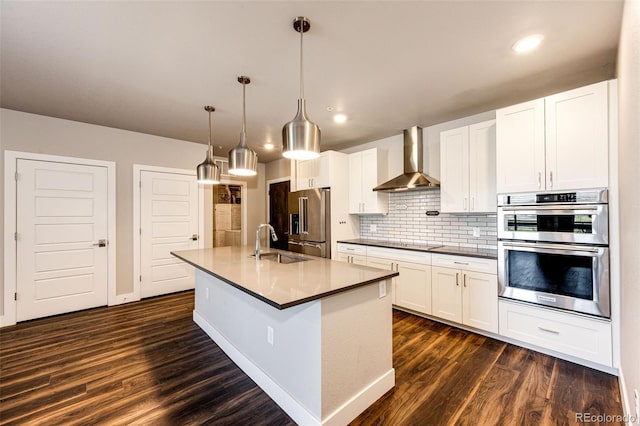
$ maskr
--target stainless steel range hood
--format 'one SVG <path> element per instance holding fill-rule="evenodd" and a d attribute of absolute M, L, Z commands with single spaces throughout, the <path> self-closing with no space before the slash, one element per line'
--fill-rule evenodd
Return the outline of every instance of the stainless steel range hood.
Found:
<path fill-rule="evenodd" d="M 404 139 L 404 173 L 386 182 L 379 185 L 372 190 L 377 191 L 383 191 L 388 192 L 414 190 L 421 190 L 436 189 L 440 187 L 440 181 L 423 173 L 423 145 L 422 128 L 415 126 L 403 131 Z"/>

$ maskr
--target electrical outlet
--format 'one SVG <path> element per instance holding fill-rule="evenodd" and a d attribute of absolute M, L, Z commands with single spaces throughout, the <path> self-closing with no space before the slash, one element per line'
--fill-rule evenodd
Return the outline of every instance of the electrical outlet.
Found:
<path fill-rule="evenodd" d="M 380 281 L 379 284 L 379 298 L 382 298 L 386 296 L 386 281 Z"/>
<path fill-rule="evenodd" d="M 473 227 L 472 229 L 472 233 L 473 237 L 480 237 L 480 229 L 477 227 Z"/>
<path fill-rule="evenodd" d="M 377 232 L 377 224 L 370 224 L 370 232 Z"/>
<path fill-rule="evenodd" d="M 268 343 L 273 346 L 274 344 L 274 331 L 273 327 L 269 326 L 267 326 L 267 343 Z"/>

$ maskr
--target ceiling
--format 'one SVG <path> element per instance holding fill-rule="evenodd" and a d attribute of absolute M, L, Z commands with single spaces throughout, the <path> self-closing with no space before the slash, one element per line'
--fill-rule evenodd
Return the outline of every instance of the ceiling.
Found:
<path fill-rule="evenodd" d="M 308 16 L 312 28 L 304 37 L 305 95 L 309 117 L 322 128 L 322 150 L 338 149 L 394 135 L 413 124 L 427 126 L 614 77 L 623 0 L 599 1 L 277 1 L 1 1 L 1 106 L 5 108 L 207 144 L 208 124 L 203 105 L 213 105 L 213 139 L 221 156 L 238 143 L 242 116 L 242 85 L 236 81 L 240 74 L 252 78 L 246 89 L 248 144 L 258 152 L 261 163 L 281 158 L 281 126 L 295 116 L 298 96 L 299 34 L 291 28 L 295 16 Z M 533 33 L 542 33 L 545 38 L 539 49 L 527 55 L 515 54 L 510 48 L 518 38 Z M 349 117 L 345 124 L 334 124 L 332 115 L 341 111 Z M 261 145 L 271 140 L 277 147 L 267 152 Z"/>

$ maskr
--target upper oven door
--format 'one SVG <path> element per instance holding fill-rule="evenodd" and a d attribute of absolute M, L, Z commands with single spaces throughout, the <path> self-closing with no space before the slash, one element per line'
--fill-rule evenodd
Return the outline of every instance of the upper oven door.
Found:
<path fill-rule="evenodd" d="M 594 204 L 592 205 L 547 205 L 525 206 L 502 206 L 498 208 L 498 238 L 504 240 L 518 240 L 541 241 L 569 243 L 580 243 L 596 245 L 608 245 L 608 206 L 604 204 Z"/>

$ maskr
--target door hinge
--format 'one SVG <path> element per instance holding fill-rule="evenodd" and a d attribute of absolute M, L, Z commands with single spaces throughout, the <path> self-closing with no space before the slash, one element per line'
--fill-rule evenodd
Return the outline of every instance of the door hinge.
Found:
<path fill-rule="evenodd" d="M 139 235 L 142 235 L 142 230 L 143 229 L 139 228 Z"/>
<path fill-rule="evenodd" d="M 14 233 L 14 240 L 17 241 L 18 241 L 18 235 L 17 231 L 15 232 Z"/>
<path fill-rule="evenodd" d="M 139 281 L 142 282 L 142 277 L 141 274 L 139 277 Z"/>
<path fill-rule="evenodd" d="M 17 301 L 17 293 L 18 292 L 14 293 L 14 301 Z"/>
<path fill-rule="evenodd" d="M 19 173 L 16 171 L 14 175 L 15 182 L 16 181 L 20 180 L 19 179 Z"/>

